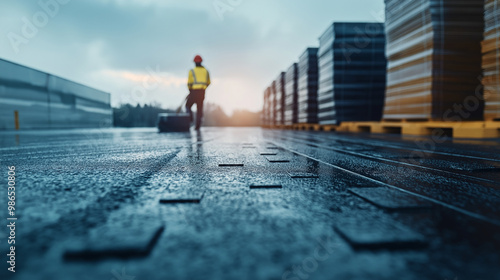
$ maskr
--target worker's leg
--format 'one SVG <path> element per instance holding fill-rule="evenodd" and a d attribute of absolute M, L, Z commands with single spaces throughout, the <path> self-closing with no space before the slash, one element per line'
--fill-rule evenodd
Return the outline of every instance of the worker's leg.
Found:
<path fill-rule="evenodd" d="M 194 121 L 193 120 L 193 114 L 191 110 L 192 107 L 195 102 L 195 100 L 194 96 L 191 91 L 186 102 L 186 111 L 190 116 L 190 122 Z"/>
<path fill-rule="evenodd" d="M 196 103 L 197 105 L 196 128 L 197 129 L 201 128 L 201 124 L 203 116 L 203 106 L 205 94 L 204 90 L 197 93 Z"/>

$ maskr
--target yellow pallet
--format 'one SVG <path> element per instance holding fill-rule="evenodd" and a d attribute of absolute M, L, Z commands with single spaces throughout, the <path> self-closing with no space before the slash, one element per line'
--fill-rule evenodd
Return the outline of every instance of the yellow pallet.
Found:
<path fill-rule="evenodd" d="M 295 124 L 291 127 L 295 130 L 314 130 L 314 128 L 315 124 L 303 123 L 299 124 Z"/>
<path fill-rule="evenodd" d="M 403 135 L 413 135 L 418 136 L 422 135 L 445 134 L 458 138 L 473 138 L 477 139 L 490 138 L 500 138 L 500 122 L 488 121 L 456 122 L 431 121 L 423 122 L 393 122 L 383 121 L 381 122 L 348 122 L 342 123 L 339 131 L 358 132 L 383 133 L 399 133 Z"/>
<path fill-rule="evenodd" d="M 293 129 L 293 126 L 291 125 L 263 125 L 260 127 L 267 129 Z"/>
<path fill-rule="evenodd" d="M 319 131 L 328 131 L 326 132 L 333 131 L 337 131 L 339 130 L 339 126 L 337 125 L 316 125 L 316 128 L 318 128 L 314 130 Z"/>

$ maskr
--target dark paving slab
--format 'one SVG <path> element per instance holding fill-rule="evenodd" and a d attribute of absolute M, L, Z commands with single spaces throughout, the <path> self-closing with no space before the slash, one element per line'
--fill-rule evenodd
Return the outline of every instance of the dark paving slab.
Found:
<path fill-rule="evenodd" d="M 251 186 L 250 184 L 250 189 L 281 189 L 282 187 L 282 185 L 276 184 L 269 184 L 265 185 L 261 184 L 261 185 L 256 184 L 252 184 Z"/>
<path fill-rule="evenodd" d="M 284 158 L 267 157 L 267 160 L 271 163 L 286 163 L 290 162 L 290 159 Z"/>
<path fill-rule="evenodd" d="M 397 210 L 420 209 L 430 208 L 433 204 L 431 202 L 422 198 L 397 190 L 388 188 L 380 187 L 374 188 L 350 188 L 348 191 L 370 202 L 377 206 L 385 209 L 394 211 Z"/>
<path fill-rule="evenodd" d="M 279 154 L 272 152 L 271 152 L 261 152 L 260 155 L 267 156 L 274 156 Z"/>
<path fill-rule="evenodd" d="M 159 202 L 163 204 L 168 204 L 187 203 L 192 203 L 196 204 L 201 202 L 201 197 L 195 197 L 197 198 L 191 197 L 176 197 L 174 198 L 161 198 Z"/>
<path fill-rule="evenodd" d="M 145 257 L 152 251 L 165 227 L 160 221 L 153 223 L 142 223 L 132 220 L 131 224 L 123 225 L 108 225 L 105 227 L 95 229 L 87 239 L 67 248 L 63 255 L 63 259 L 67 261 L 97 261 L 110 258 L 127 259 Z"/>
<path fill-rule="evenodd" d="M 366 217 L 362 219 L 358 219 L 344 220 L 338 223 L 335 227 L 336 231 L 344 238 L 348 241 L 351 246 L 356 249 L 372 249 L 393 250 L 416 249 L 426 248 L 427 242 L 424 236 L 388 217 L 382 216 L 380 217 Z"/>

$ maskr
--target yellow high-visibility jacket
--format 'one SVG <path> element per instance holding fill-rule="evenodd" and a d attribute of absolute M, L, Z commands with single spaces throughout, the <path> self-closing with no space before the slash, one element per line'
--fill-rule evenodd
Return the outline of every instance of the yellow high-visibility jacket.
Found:
<path fill-rule="evenodd" d="M 209 72 L 202 66 L 197 66 L 189 71 L 188 86 L 189 89 L 191 90 L 202 89 L 204 90 L 211 84 Z"/>

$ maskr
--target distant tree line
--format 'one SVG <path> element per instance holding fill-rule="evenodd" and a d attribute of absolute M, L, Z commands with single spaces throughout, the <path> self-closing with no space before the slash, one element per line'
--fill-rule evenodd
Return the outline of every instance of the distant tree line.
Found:
<path fill-rule="evenodd" d="M 144 106 L 138 105 L 125 104 L 117 108 L 113 108 L 113 118 L 115 127 L 154 127 L 156 124 L 157 115 L 160 113 L 174 113 L 176 110 L 168 109 L 163 109 L 159 104 L 143 105 Z M 253 112 L 245 110 L 235 110 L 231 116 L 227 115 L 220 106 L 212 103 L 205 104 L 203 126 L 259 126 L 261 123 L 261 112 Z"/>
<path fill-rule="evenodd" d="M 173 112 L 172 110 L 164 109 L 157 105 L 147 105 L 147 104 L 143 106 L 139 105 L 134 106 L 130 104 L 121 105 L 119 108 L 113 108 L 113 119 L 115 127 L 154 127 L 156 124 L 157 115 L 160 113 L 164 113 Z"/>

